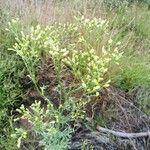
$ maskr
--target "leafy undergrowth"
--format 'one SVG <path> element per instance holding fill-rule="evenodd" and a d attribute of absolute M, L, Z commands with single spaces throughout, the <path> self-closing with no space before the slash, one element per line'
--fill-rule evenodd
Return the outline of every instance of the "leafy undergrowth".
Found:
<path fill-rule="evenodd" d="M 2 51 L 0 57 L 1 57 L 0 74 L 0 127 L 4 130 L 0 130 L 0 148 L 8 150 L 26 149 L 51 150 L 76 149 L 148 149 L 150 141 L 148 136 L 137 138 L 121 138 L 98 130 L 99 125 L 100 126 L 117 131 L 128 133 L 133 133 L 146 132 L 150 129 L 149 98 L 150 94 L 149 89 L 150 82 L 149 73 L 150 72 L 148 59 L 149 57 L 148 51 L 143 52 L 139 47 L 140 43 L 146 51 L 149 47 L 145 44 L 150 35 L 146 33 L 147 23 L 142 24 L 139 17 L 133 25 L 132 10 L 126 6 L 125 9 L 117 9 L 119 12 L 112 10 L 107 14 L 109 19 L 112 13 L 118 13 L 116 20 L 102 19 L 98 17 L 90 19 L 83 16 L 75 17 L 71 22 L 61 23 L 56 22 L 46 26 L 44 25 L 24 26 L 19 19 L 14 19 L 8 23 L 7 28 L 2 31 L 1 46 Z M 129 20 L 125 18 L 131 14 Z"/>

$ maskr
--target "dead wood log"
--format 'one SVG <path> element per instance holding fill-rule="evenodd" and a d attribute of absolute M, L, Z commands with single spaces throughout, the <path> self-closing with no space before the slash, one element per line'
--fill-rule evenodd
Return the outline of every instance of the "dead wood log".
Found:
<path fill-rule="evenodd" d="M 103 132 L 115 135 L 115 136 L 125 138 L 133 138 L 148 137 L 149 136 L 150 138 L 150 131 L 137 133 L 130 133 L 120 132 L 112 130 L 98 126 L 97 129 L 99 132 Z"/>

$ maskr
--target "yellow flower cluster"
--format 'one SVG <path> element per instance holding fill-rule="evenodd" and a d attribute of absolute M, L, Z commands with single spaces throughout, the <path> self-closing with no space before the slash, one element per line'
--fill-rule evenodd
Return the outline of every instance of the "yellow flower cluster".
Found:
<path fill-rule="evenodd" d="M 97 91 L 102 88 L 110 86 L 109 85 L 110 81 L 108 78 L 107 81 L 104 77 L 108 69 L 108 65 L 113 59 L 117 64 L 117 62 L 122 55 L 123 54 L 118 51 L 117 46 L 114 50 L 106 49 L 103 45 L 101 56 L 96 55 L 96 53 L 94 49 L 92 49 L 88 51 L 74 51 L 71 56 L 64 59 L 64 62 L 70 66 L 71 66 L 76 77 L 81 81 L 82 85 L 82 86 L 87 92 L 88 93 L 92 93 Z M 109 40 L 108 44 L 112 43 Z"/>
<path fill-rule="evenodd" d="M 105 31 L 109 23 L 105 20 L 95 18 L 91 19 L 87 19 L 82 16 L 81 18 L 76 18 L 76 23 L 67 23 L 63 24 L 57 23 L 53 25 L 42 28 L 39 24 L 35 27 L 31 27 L 29 34 L 25 35 L 24 32 L 21 32 L 21 37 L 16 37 L 16 42 L 13 48 L 17 53 L 19 55 L 23 58 L 39 58 L 42 51 L 48 52 L 53 59 L 57 59 L 61 60 L 72 68 L 73 72 L 77 78 L 81 81 L 83 87 L 87 93 L 92 93 L 97 91 L 101 88 L 109 86 L 110 80 L 104 77 L 108 69 L 108 64 L 112 61 L 118 64 L 118 61 L 122 55 L 119 51 L 118 46 L 120 43 L 119 41 L 115 46 L 112 46 L 113 41 L 110 38 L 101 49 L 101 54 L 99 57 L 96 53 L 94 48 L 92 44 L 86 36 L 90 36 L 89 32 L 90 33 L 94 34 L 93 32 L 96 28 L 96 32 L 100 32 L 100 35 L 104 33 L 99 31 Z M 13 23 L 17 24 L 16 23 L 13 19 Z"/>
<path fill-rule="evenodd" d="M 76 17 L 74 18 L 78 21 L 79 25 L 80 26 L 84 26 L 88 28 L 88 29 L 92 29 L 96 27 L 97 28 L 106 26 L 105 27 L 109 26 L 108 25 L 108 21 L 104 20 L 100 18 L 95 18 L 95 17 L 91 19 L 88 19 L 83 16 L 82 17 L 78 17 L 80 18 Z"/>

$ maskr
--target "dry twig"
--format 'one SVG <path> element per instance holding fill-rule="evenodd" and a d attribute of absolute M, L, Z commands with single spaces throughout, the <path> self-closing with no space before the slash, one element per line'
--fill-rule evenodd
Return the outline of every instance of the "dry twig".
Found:
<path fill-rule="evenodd" d="M 149 136 L 150 138 L 150 131 L 137 133 L 128 133 L 120 132 L 112 130 L 98 126 L 97 129 L 99 132 L 103 132 L 107 133 L 112 134 L 118 137 L 129 138 L 134 138 L 145 137 Z"/>

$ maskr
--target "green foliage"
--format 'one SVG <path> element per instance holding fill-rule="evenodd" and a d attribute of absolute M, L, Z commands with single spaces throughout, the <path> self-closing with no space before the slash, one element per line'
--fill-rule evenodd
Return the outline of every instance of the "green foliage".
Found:
<path fill-rule="evenodd" d="M 19 80 L 19 76 L 21 76 L 21 72 L 20 73 L 16 73 L 16 71 L 20 71 L 20 70 L 13 71 L 13 69 L 17 69 L 13 66 L 7 66 L 6 60 L 2 63 L 6 65 L 1 69 L 0 75 L 1 73 L 0 82 L 0 134 L 3 133 L 3 135 L 5 131 L 9 125 L 8 118 L 9 120 L 8 113 L 10 114 L 11 111 L 18 100 L 22 93 L 21 88 L 22 88 Z M 10 71 L 7 69 L 12 69 L 11 70 L 10 72 L 4 72 L 7 70 L 8 71 Z M 14 60 L 10 61 L 13 62 L 13 61 Z M 9 61 L 11 60 L 10 58 Z M 2 70 L 5 69 L 6 69 L 6 70 Z M 11 63 L 10 65 L 12 65 Z"/>
<path fill-rule="evenodd" d="M 117 8 L 122 9 L 124 8 L 122 7 L 131 6 L 134 4 L 138 4 L 138 5 L 142 3 L 143 4 L 150 4 L 150 1 L 148 0 L 103 0 L 103 3 L 108 7 L 111 9 L 115 9 L 113 8 L 117 9 L 115 8 L 119 9 Z"/>
<path fill-rule="evenodd" d="M 115 84 L 119 86 L 121 88 L 127 91 L 129 91 L 137 87 L 138 86 L 149 87 L 150 83 L 149 69 L 145 62 L 142 58 L 142 57 L 138 59 L 138 55 L 137 57 L 127 56 L 129 55 L 125 56 L 124 56 L 121 61 L 120 64 L 119 68 L 120 68 L 118 73 L 115 73 L 114 76 L 113 80 Z"/>
<path fill-rule="evenodd" d="M 113 47 L 111 39 L 103 46 L 101 51 L 101 55 L 99 58 L 94 51 L 95 45 L 90 44 L 91 40 L 86 38 L 95 33 L 99 30 L 99 35 L 97 39 L 97 44 L 103 38 L 103 34 L 108 31 L 107 30 L 108 23 L 104 20 L 94 18 L 93 20 L 86 19 L 83 17 L 80 19 L 76 17 L 77 23 L 71 24 L 72 25 L 66 24 L 62 25 L 62 24 L 56 26 L 59 29 L 55 29 L 55 26 L 51 26 L 47 27 L 43 30 L 39 25 L 36 27 L 31 29 L 30 33 L 27 35 L 24 34 L 22 30 L 21 35 L 22 33 L 21 39 L 16 38 L 17 43 L 14 45 L 12 50 L 23 59 L 31 77 L 31 74 L 34 78 L 33 82 L 35 79 L 33 70 L 34 65 L 31 65 L 37 63 L 35 60 L 39 58 L 41 53 L 41 50 L 45 52 L 49 50 L 49 54 L 51 55 L 56 66 L 59 64 L 62 58 L 65 57 L 64 62 L 71 66 L 76 77 L 80 80 L 82 85 L 88 93 L 92 93 L 101 88 L 108 86 L 109 80 L 104 82 L 103 76 L 107 71 L 108 64 L 113 60 L 117 61 L 121 56 L 123 54 L 119 52 L 117 47 Z M 60 42 L 62 38 L 58 36 L 60 30 L 63 37 L 67 31 L 73 36 L 78 35 L 76 43 L 67 43 L 73 48 L 72 52 L 66 47 L 62 48 Z M 72 57 L 68 57 L 68 53 L 72 53 Z M 75 31 L 77 32 L 75 35 Z M 78 47 L 79 51 L 77 49 Z M 83 31 L 83 36 L 82 34 Z"/>
<path fill-rule="evenodd" d="M 2 136 L 0 136 L 0 149 L 7 150 L 18 150 L 17 144 L 15 143 L 17 143 L 17 139 L 11 137 L 11 132 L 6 132 L 4 137 L 4 135 Z"/>
<path fill-rule="evenodd" d="M 137 99 L 140 106 L 141 110 L 145 110 L 143 111 L 149 115 L 150 115 L 150 91 L 149 87 L 145 88 L 142 88 L 138 91 L 140 91 L 137 96 Z"/>
<path fill-rule="evenodd" d="M 58 109 L 55 109 L 53 105 L 50 103 L 46 106 L 46 110 L 45 108 L 41 108 L 41 102 L 35 102 L 35 103 L 31 105 L 30 109 L 27 109 L 22 105 L 20 109 L 17 110 L 22 116 L 14 120 L 17 121 L 21 119 L 27 119 L 31 127 L 30 129 L 16 128 L 16 131 L 12 136 L 13 139 L 17 139 L 18 147 L 19 148 L 23 145 L 23 141 L 27 141 L 26 140 L 28 136 L 27 136 L 32 130 L 32 134 L 35 134 L 37 138 L 38 136 L 39 142 L 38 140 L 39 146 L 43 146 L 45 150 L 52 149 L 52 150 L 59 149 L 57 150 L 65 149 L 69 148 L 71 138 L 71 134 L 72 134 L 74 130 L 73 129 L 69 124 L 70 124 L 70 122 L 77 120 L 75 119 L 83 118 L 84 114 L 83 107 L 84 109 L 83 101 L 78 101 L 77 103 L 74 99 L 72 100 L 70 99 L 67 101 L 62 105 L 60 105 Z M 63 114 L 67 111 L 67 115 Z"/>
<path fill-rule="evenodd" d="M 93 94 L 97 96 L 102 88 L 107 88 L 111 82 L 127 92 L 139 86 L 146 88 L 148 89 L 150 81 L 148 64 L 149 66 L 148 57 L 143 56 L 148 60 L 143 60 L 140 56 L 144 51 L 140 52 L 138 56 L 133 54 L 127 55 L 129 49 L 138 51 L 138 45 L 135 41 L 140 37 L 142 40 L 139 45 L 143 42 L 146 43 L 149 38 L 149 11 L 147 10 L 147 6 L 140 7 L 136 5 L 128 5 L 133 3 L 129 0 L 118 1 L 120 0 L 104 0 L 104 4 L 103 14 L 100 14 L 99 9 L 99 1 L 96 0 L 92 2 L 90 1 L 82 2 L 74 2 L 78 5 L 82 4 L 80 8 L 84 7 L 84 12 L 78 12 L 81 14 L 86 14 L 89 18 L 83 17 L 85 16 L 77 17 L 71 22 L 61 23 L 56 23 L 46 26 L 37 25 L 24 28 L 19 19 L 14 19 L 8 23 L 8 27 L 4 30 L 7 18 L 5 21 L 1 30 L 0 45 L 1 50 L 0 55 L 0 130 L 2 133 L 0 136 L 0 149 L 19 149 L 26 145 L 29 145 L 28 149 L 35 149 L 35 145 L 37 145 L 43 149 L 47 150 L 52 149 L 68 149 L 70 145 L 72 135 L 74 132 L 74 128 L 78 122 L 83 120 L 86 118 L 85 107 L 90 101 L 89 94 Z M 56 107 L 45 95 L 45 87 L 39 87 L 36 77 L 36 70 L 43 55 L 43 54 L 52 59 L 58 84 L 56 89 L 59 94 L 60 104 Z M 16 104 L 22 94 L 22 88 L 20 81 L 24 75 L 25 71 L 30 75 L 28 75 L 34 84 L 39 95 L 40 95 L 45 99 L 44 106 L 39 102 L 35 102 L 28 109 L 23 104 L 20 109 L 17 109 L 20 115 L 16 116 L 12 125 L 9 121 L 10 117 L 8 113 L 10 114 L 11 110 L 16 107 Z M 77 99 L 71 95 L 76 89 L 66 89 L 63 84 L 62 77 L 62 70 L 64 66 L 69 68 L 78 82 L 77 89 L 83 89 L 83 94 L 81 99 Z M 149 113 L 149 95 L 143 91 L 139 97 L 139 101 L 146 112 Z M 22 127 L 13 129 L 16 122 L 25 119 L 30 124 L 30 128 L 26 128 Z M 99 117 L 96 122 L 105 124 L 105 118 Z M 105 19 L 96 18 L 92 17 L 95 15 L 100 16 Z M 123 56 L 124 45 L 128 45 Z M 93 13 L 91 16 L 87 13 L 89 9 Z M 86 142 L 83 145 L 83 149 L 87 147 Z M 144 45 L 144 50 L 149 47 Z M 88 6 L 91 2 L 92 6 Z M 105 10 L 105 5 L 108 8 Z M 116 15 L 115 19 L 113 15 Z"/>
<path fill-rule="evenodd" d="M 85 19 L 83 16 L 81 19 L 77 18 L 73 24 L 65 23 L 67 24 L 57 24 L 49 26 L 42 28 L 39 24 L 35 27 L 31 27 L 28 33 L 21 31 L 21 35 L 16 34 L 16 42 L 13 47 L 8 49 L 16 52 L 16 56 L 20 56 L 24 63 L 31 79 L 40 95 L 42 95 L 48 103 L 46 111 L 40 107 L 40 102 L 31 105 L 31 111 L 23 106 L 18 110 L 22 115 L 21 119 L 27 119 L 30 124 L 32 124 L 32 130 L 40 139 L 39 143 L 46 149 L 57 149 L 66 149 L 69 145 L 69 143 L 73 129 L 69 125 L 69 123 L 78 119 L 84 119 L 84 109 L 88 101 L 72 99 L 68 94 L 63 95 L 65 90 L 62 83 L 61 78 L 61 72 L 62 66 L 67 64 L 71 67 L 76 78 L 81 81 L 81 86 L 85 89 L 86 93 L 84 94 L 95 92 L 100 89 L 109 86 L 109 80 L 107 79 L 104 80 L 104 75 L 108 69 L 109 63 L 115 63 L 119 60 L 122 55 L 118 48 L 120 41 L 116 44 L 110 39 L 103 45 L 101 50 L 99 50 L 100 56 L 96 55 L 95 45 L 93 45 L 91 39 L 87 38 L 91 36 L 101 30 L 97 39 L 97 43 L 101 41 L 105 36 L 103 36 L 107 30 L 108 23 L 104 20 L 94 18 L 93 20 Z M 42 53 L 48 54 L 53 60 L 57 78 L 60 88 L 61 97 L 61 102 L 59 108 L 54 108 L 53 104 L 45 97 L 43 89 L 38 87 L 36 79 L 36 71 L 35 69 L 41 57 Z M 16 129 L 16 134 L 12 135 L 15 139 L 18 135 L 18 147 L 22 146 L 21 145 L 21 141 L 27 137 L 26 135 L 28 131 L 25 131 L 21 129 Z M 67 46 L 61 44 L 62 40 L 68 38 L 68 36 L 72 36 L 73 40 L 69 41 Z M 10 29 L 7 29 L 9 32 L 12 31 L 12 25 L 18 21 L 13 21 L 12 24 L 9 24 Z M 48 117 L 51 121 L 47 123 L 46 121 Z M 66 111 L 67 115 L 63 115 Z"/>
<path fill-rule="evenodd" d="M 132 0 L 104 0 L 103 3 L 110 9 L 117 9 L 115 8 L 119 9 L 117 8 L 122 9 L 124 8 L 122 7 L 126 7 L 129 3 L 131 3 Z"/>
<path fill-rule="evenodd" d="M 21 89 L 22 87 L 20 83 L 20 78 L 24 77 L 23 76 L 24 71 L 22 61 L 13 53 L 7 51 L 6 48 L 11 45 L 15 41 L 14 39 L 14 35 L 11 34 L 13 33 L 6 34 L 6 33 L 2 35 L 3 40 L 6 40 L 4 45 L 2 40 L 1 46 L 0 59 L 0 120 L 5 120 L 5 115 L 6 117 L 8 110 L 7 112 L 8 108 L 10 113 L 11 108 L 16 102 L 16 101 L 21 95 L 22 91 Z M 1 126 L 5 125 L 5 123 L 3 124 L 0 123 Z"/>
<path fill-rule="evenodd" d="M 148 7 L 143 6 L 145 7 L 142 6 L 142 8 L 137 7 L 136 10 L 137 8 L 136 13 L 136 18 L 135 22 L 136 28 L 136 33 L 141 37 L 146 39 L 150 39 L 150 30 L 149 26 L 150 22 L 150 11 L 146 8 Z"/>
<path fill-rule="evenodd" d="M 17 68 L 16 61 L 17 63 L 16 57 L 11 56 L 7 55 L 7 57 L 2 57 L 0 63 L 1 61 L 0 70 L 1 70 L 0 75 L 0 84 L 0 108 L 6 108 L 10 105 L 13 105 L 13 101 L 19 96 L 20 96 L 21 92 L 21 86 L 19 80 L 22 74 L 21 69 Z M 18 63 L 18 68 L 20 64 L 19 65 L 19 60 Z"/>
<path fill-rule="evenodd" d="M 10 137 L 11 127 L 11 120 L 10 116 L 11 112 L 13 109 L 21 99 L 22 91 L 21 79 L 23 78 L 25 69 L 22 67 L 24 66 L 22 62 L 19 57 L 15 54 L 7 50 L 8 47 L 12 46 L 15 42 L 16 33 L 19 35 L 19 31 L 21 30 L 21 24 L 16 24 L 18 23 L 14 20 L 11 21 L 15 24 L 13 24 L 12 29 L 16 32 L 11 31 L 10 32 L 6 32 L 5 27 L 6 29 L 6 22 L 3 22 L 0 31 L 1 36 L 0 37 L 0 49 L 1 47 L 0 56 L 0 149 L 16 149 L 16 146 L 13 144 L 17 142 L 13 140 L 12 141 Z M 3 21 L 6 19 L 2 17 Z M 11 24 L 7 22 L 9 25 Z"/>
<path fill-rule="evenodd" d="M 117 47 L 116 49 L 111 51 L 110 46 L 106 51 L 105 47 L 103 47 L 101 57 L 98 57 L 95 53 L 94 49 L 89 50 L 91 51 L 84 52 L 80 51 L 74 52 L 72 56 L 70 58 L 66 58 L 65 62 L 72 67 L 73 71 L 73 72 L 77 78 L 77 79 L 81 80 L 82 86 L 88 93 L 91 93 L 96 91 L 102 88 L 107 87 L 109 86 L 110 80 L 105 81 L 104 78 L 104 76 L 108 69 L 108 65 L 114 58 L 116 62 L 120 58 L 122 54 L 123 53 L 119 53 Z"/>

